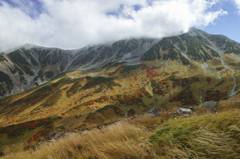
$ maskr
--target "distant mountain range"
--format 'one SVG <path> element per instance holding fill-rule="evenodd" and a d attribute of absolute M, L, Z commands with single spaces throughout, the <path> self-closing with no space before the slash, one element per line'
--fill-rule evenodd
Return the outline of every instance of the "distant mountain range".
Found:
<path fill-rule="evenodd" d="M 131 65 L 138 64 L 144 61 L 159 60 L 176 60 L 185 65 L 189 65 L 195 61 L 201 63 L 212 60 L 215 57 L 220 57 L 222 53 L 240 55 L 240 44 L 222 35 L 212 35 L 198 29 L 192 28 L 189 32 L 178 36 L 166 37 L 162 39 L 150 39 L 145 38 L 139 39 L 128 39 L 117 41 L 113 43 L 93 46 L 89 46 L 75 50 L 65 50 L 57 48 L 49 48 L 27 44 L 13 51 L 6 53 L 0 55 L 0 97 L 3 97 L 23 92 L 29 89 L 47 82 L 62 73 L 74 70 L 89 70 L 99 68 L 106 67 L 113 63 L 124 63 L 124 65 Z"/>

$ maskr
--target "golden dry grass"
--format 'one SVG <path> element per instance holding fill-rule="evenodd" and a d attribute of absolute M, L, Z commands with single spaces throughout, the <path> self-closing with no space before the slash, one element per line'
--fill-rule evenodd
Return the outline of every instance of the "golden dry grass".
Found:
<path fill-rule="evenodd" d="M 227 111 L 217 114 L 209 114 L 198 116 L 194 116 L 187 118 L 183 118 L 167 122 L 158 127 L 156 131 L 150 136 L 150 140 L 157 144 L 160 148 L 159 152 L 163 156 L 174 158 L 235 158 L 240 157 L 240 153 L 239 149 L 240 145 L 240 109 L 234 109 L 236 110 Z"/>
<path fill-rule="evenodd" d="M 151 133 L 147 128 L 140 125 L 145 125 L 146 121 L 140 122 L 142 121 L 138 119 L 134 119 L 130 121 L 134 123 L 138 121 L 138 125 L 132 125 L 129 120 L 122 121 L 101 129 L 95 129 L 88 132 L 87 134 L 83 135 L 76 133 L 71 134 L 66 137 L 59 139 L 55 141 L 47 142 L 42 143 L 35 151 L 31 150 L 16 152 L 3 157 L 4 159 L 11 158 L 20 159 L 33 158 L 37 159 L 44 158 L 89 158 L 119 158 L 159 158 L 156 154 L 158 147 L 147 140 Z M 159 121 L 155 118 L 153 122 Z"/>
<path fill-rule="evenodd" d="M 97 158 L 101 159 L 116 158 L 150 158 L 148 159 L 157 158 L 211 158 L 215 156 L 219 158 L 233 158 L 240 155 L 239 143 L 240 139 L 240 124 L 239 120 L 240 114 L 240 110 L 235 107 L 230 107 L 232 110 L 225 111 L 218 114 L 194 115 L 188 118 L 171 119 L 164 117 L 153 117 L 146 115 L 140 115 L 125 119 L 108 126 L 101 129 L 92 129 L 87 134 L 75 133 L 69 134 L 62 138 L 48 142 L 44 142 L 37 146 L 36 150 L 22 150 L 27 145 L 21 144 L 4 150 L 9 152 L 13 152 L 3 157 L 3 159 L 23 159 L 30 158 L 39 159 L 46 158 L 50 159 L 87 158 Z"/>

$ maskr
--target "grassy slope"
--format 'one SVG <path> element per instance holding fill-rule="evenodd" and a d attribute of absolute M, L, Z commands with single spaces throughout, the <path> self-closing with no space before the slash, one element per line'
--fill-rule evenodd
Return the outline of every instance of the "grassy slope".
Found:
<path fill-rule="evenodd" d="M 239 147 L 240 133 L 240 126 L 239 119 L 240 113 L 239 108 L 239 104 L 232 104 L 236 98 L 220 104 L 221 110 L 220 114 L 211 114 L 201 115 L 201 110 L 188 118 L 169 119 L 165 116 L 153 118 L 146 115 L 142 115 L 127 119 L 100 129 L 94 129 L 83 135 L 77 134 L 71 134 L 54 142 L 42 142 L 35 151 L 29 150 L 23 150 L 25 145 L 21 144 L 16 150 L 16 146 L 11 150 L 16 152 L 9 154 L 3 158 L 52 158 L 114 158 L 181 158 L 233 158 L 240 155 Z M 9 147 L 7 150 L 6 153 L 10 151 Z"/>
<path fill-rule="evenodd" d="M 196 102 L 192 105 L 198 106 L 200 103 L 200 96 L 203 96 L 203 100 L 206 99 L 202 91 L 213 90 L 208 95 L 213 100 L 220 100 L 215 97 L 226 91 L 230 92 L 233 86 L 231 74 L 216 70 L 212 73 L 204 70 L 195 62 L 190 65 L 185 65 L 174 60 L 169 60 L 167 65 L 164 67 L 165 60 L 155 60 L 144 62 L 147 68 L 143 68 L 143 65 L 139 65 L 128 67 L 115 66 L 106 69 L 114 71 L 109 73 L 95 74 L 90 74 L 86 71 L 78 71 L 69 73 L 65 76 L 39 87 L 35 88 L 27 93 L 21 94 L 5 99 L 4 107 L 15 102 L 19 105 L 11 105 L 14 107 L 8 107 L 0 116 L 0 121 L 2 126 L 6 126 L 49 117 L 61 117 L 53 122 L 54 130 L 61 130 L 65 129 L 70 131 L 81 130 L 99 125 L 106 124 L 122 119 L 122 116 L 113 113 L 115 110 L 106 110 L 106 112 L 98 112 L 94 109 L 100 110 L 107 105 L 113 105 L 118 107 L 124 114 L 132 109 L 138 114 L 146 112 L 155 106 L 161 109 L 174 112 L 180 107 L 186 107 L 185 100 L 180 101 L 168 102 L 176 95 L 182 92 L 183 96 L 181 98 L 186 99 L 190 90 Z M 47 94 L 40 99 L 32 103 L 32 98 L 28 106 L 24 106 L 28 101 L 19 104 L 17 101 L 25 98 L 35 93 L 38 94 Z M 210 68 L 222 67 L 219 61 L 219 57 L 214 57 L 213 62 L 208 62 Z M 182 78 L 180 83 L 173 87 L 175 81 L 171 80 L 172 76 L 179 76 Z M 43 92 L 38 92 L 40 88 L 54 86 L 57 85 L 57 87 Z M 215 76 L 215 72 L 219 72 L 223 78 L 222 81 Z M 199 82 L 188 83 L 193 78 L 199 78 Z M 91 120 L 86 120 L 91 112 L 95 113 Z M 153 91 L 161 88 L 164 93 L 159 94 Z M 153 93 L 142 92 L 137 94 L 143 88 Z M 174 75 L 170 74 L 175 71 L 180 71 Z M 107 113 L 112 113 L 111 117 L 106 116 Z M 166 79 L 166 84 L 159 82 Z M 185 88 L 188 88 L 188 93 L 184 93 Z M 158 73 L 162 75 L 155 76 L 154 73 Z M 153 79 L 157 83 L 153 86 Z M 152 70 L 151 66 L 157 67 Z M 90 75 L 95 78 L 86 77 Z M 227 96 L 223 96 L 219 99 L 222 99 Z M 31 132 L 24 132 L 25 135 Z M 218 91 L 222 92 L 220 94 L 216 93 Z M 236 75 L 240 74 L 236 71 Z M 49 101 L 48 105 L 45 101 Z M 105 68 L 101 71 L 106 71 Z M 59 89 L 62 92 L 59 94 Z M 17 111 L 20 107 L 20 112 Z"/>
<path fill-rule="evenodd" d="M 171 121 L 164 124 L 157 128 L 157 130 L 151 135 L 149 139 L 161 147 L 161 153 L 165 156 L 170 156 L 174 158 L 189 158 L 187 157 L 196 158 L 202 157 L 209 158 L 233 158 L 240 155 L 239 149 L 240 145 L 239 141 L 240 139 L 240 127 L 239 129 L 240 124 L 238 119 L 240 114 L 239 110 L 235 111 L 225 112 L 215 115 L 211 114 L 200 116 L 194 116 L 190 118 L 185 118 Z"/>

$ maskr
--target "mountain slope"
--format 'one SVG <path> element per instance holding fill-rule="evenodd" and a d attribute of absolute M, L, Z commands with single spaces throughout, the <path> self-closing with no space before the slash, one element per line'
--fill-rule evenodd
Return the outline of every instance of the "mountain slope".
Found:
<path fill-rule="evenodd" d="M 136 114 L 140 114 L 148 111 L 154 106 L 158 107 L 163 114 L 165 111 L 174 112 L 180 107 L 187 107 L 191 105 L 197 107 L 202 103 L 209 101 L 219 101 L 227 99 L 231 96 L 238 95 L 240 88 L 240 73 L 238 68 L 240 59 L 238 49 L 240 44 L 233 41 L 223 36 L 211 35 L 199 30 L 193 28 L 187 33 L 177 36 L 169 37 L 161 39 L 130 39 L 118 41 L 114 43 L 88 47 L 77 50 L 71 50 L 52 49 L 35 46 L 24 46 L 12 52 L 1 55 L 0 69 L 1 81 L 0 89 L 3 97 L 10 94 L 19 93 L 15 95 L 4 98 L 0 100 L 0 127 L 2 127 L 0 132 L 5 138 L 0 138 L 0 142 L 7 141 L 12 144 L 14 137 L 20 140 L 22 135 L 29 136 L 39 133 L 33 141 L 37 141 L 40 137 L 47 137 L 49 133 L 55 130 L 66 130 L 70 131 L 90 129 L 102 125 L 111 123 Z M 10 132 L 22 132 L 16 134 Z"/>
<path fill-rule="evenodd" d="M 130 39 L 118 41 L 114 43 L 87 47 L 77 50 L 63 50 L 55 48 L 46 48 L 27 44 L 12 52 L 1 55 L 0 65 L 0 69 L 3 79 L 1 80 L 0 91 L 0 96 L 12 95 L 13 94 L 20 93 L 26 90 L 47 82 L 60 73 L 74 69 L 83 70 L 100 67 L 110 62 L 126 62 L 130 64 L 158 59 L 169 60 L 177 60 L 185 65 L 189 65 L 192 60 L 201 62 L 205 62 L 221 55 L 217 50 L 227 53 L 233 53 L 238 55 L 240 51 L 240 44 L 220 35 L 211 35 L 199 30 L 192 28 L 189 32 L 181 35 L 160 39 Z"/>

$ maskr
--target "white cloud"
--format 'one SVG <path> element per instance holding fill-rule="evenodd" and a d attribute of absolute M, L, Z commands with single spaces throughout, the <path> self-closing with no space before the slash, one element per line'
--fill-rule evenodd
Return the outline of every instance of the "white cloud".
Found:
<path fill-rule="evenodd" d="M 239 15 L 240 13 L 240 0 L 233 0 L 236 6 L 239 11 Z"/>
<path fill-rule="evenodd" d="M 0 6 L 0 51 L 4 50 L 27 43 L 31 43 L 51 47 L 56 47 L 68 49 L 82 47 L 86 45 L 102 43 L 121 39 L 129 37 L 160 37 L 172 35 L 182 32 L 186 32 L 191 27 L 203 27 L 213 23 L 215 19 L 227 13 L 222 10 L 211 11 L 211 7 L 219 2 L 215 0 L 210 1 L 208 0 L 153 0 L 149 4 L 149 0 L 89 0 L 40 0 L 43 5 L 41 14 L 38 17 L 36 12 L 31 12 L 35 6 L 34 4 L 27 4 L 24 0 L 14 2 L 18 3 L 18 8 L 10 7 L 6 2 L 2 2 L 2 6 Z M 133 10 L 135 5 L 141 6 L 141 9 L 137 11 Z M 106 13 L 114 13 L 119 15 L 116 16 Z M 33 14 L 35 18 L 31 18 L 29 14 Z"/>

